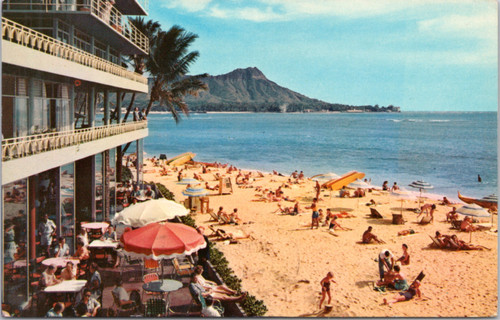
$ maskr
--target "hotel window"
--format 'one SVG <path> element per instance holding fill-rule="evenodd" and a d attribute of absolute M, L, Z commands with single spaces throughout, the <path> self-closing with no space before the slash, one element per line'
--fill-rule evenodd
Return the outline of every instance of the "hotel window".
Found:
<path fill-rule="evenodd" d="M 95 154 L 95 200 L 96 202 L 95 221 L 104 221 L 103 204 L 104 186 L 103 175 L 103 153 Z"/>
<path fill-rule="evenodd" d="M 20 305 L 28 300 L 28 286 L 29 282 L 28 277 L 28 249 L 27 240 L 28 234 L 27 203 L 27 180 L 23 179 L 3 186 L 3 221 L 4 225 L 3 240 L 3 284 L 2 303 L 7 303 L 13 305 Z"/>
<path fill-rule="evenodd" d="M 35 196 L 35 202 L 36 242 L 36 257 L 48 257 L 52 255 L 54 248 L 57 243 L 58 226 L 60 225 L 58 221 L 58 215 L 59 209 L 57 205 L 59 192 L 59 168 L 55 168 L 38 174 L 36 175 Z M 43 220 L 45 215 L 47 215 L 47 222 Z"/>
<path fill-rule="evenodd" d="M 106 45 L 99 41 L 95 40 L 94 47 L 95 52 L 94 54 L 99 57 L 103 59 L 107 59 Z"/>
<path fill-rule="evenodd" d="M 69 89 L 69 85 L 65 84 L 49 82 L 44 82 L 45 94 L 48 102 L 49 114 L 49 126 L 52 130 L 61 131 L 72 130 L 72 116 L 70 108 Z"/>
<path fill-rule="evenodd" d="M 86 34 L 78 30 L 75 30 L 74 45 L 78 48 L 87 52 L 92 53 L 91 50 L 91 37 Z"/>
<path fill-rule="evenodd" d="M 72 44 L 70 42 L 71 37 L 70 36 L 70 26 L 60 20 L 58 20 L 57 27 L 57 34 L 56 39 L 68 44 Z"/>
<path fill-rule="evenodd" d="M 30 134 L 37 134 L 44 133 L 48 131 L 50 127 L 49 123 L 50 117 L 50 105 L 46 98 L 46 89 L 42 80 L 34 80 L 32 89 L 33 95 L 33 101 L 32 108 L 30 111 L 30 117 L 31 121 L 30 130 Z"/>
<path fill-rule="evenodd" d="M 118 64 L 118 59 L 119 53 L 115 50 L 110 48 L 109 61 L 110 61 L 115 64 Z"/>
<path fill-rule="evenodd" d="M 70 249 L 71 255 L 74 251 L 74 242 L 73 244 L 75 226 L 74 195 L 74 163 L 70 163 L 61 167 L 60 180 L 60 195 L 61 211 L 60 209 L 61 217 L 61 237 L 64 237 Z"/>
<path fill-rule="evenodd" d="M 28 83 L 26 78 L 12 76 L 6 75 L 2 75 L 2 131 L 4 139 L 9 138 L 25 136 L 28 134 Z"/>

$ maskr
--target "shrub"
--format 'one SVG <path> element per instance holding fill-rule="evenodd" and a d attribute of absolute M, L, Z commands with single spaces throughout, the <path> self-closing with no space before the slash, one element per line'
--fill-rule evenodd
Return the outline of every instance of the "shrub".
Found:
<path fill-rule="evenodd" d="M 233 270 L 229 267 L 229 263 L 222 252 L 217 249 L 211 242 L 210 245 L 210 261 L 226 285 L 235 290 L 241 293 L 241 280 L 235 275 Z M 262 300 L 258 300 L 252 295 L 248 294 L 245 299 L 241 302 L 241 306 L 245 312 L 247 316 L 264 316 L 267 311 L 267 308 Z M 175 197 L 162 183 L 156 183 L 158 189 L 165 198 L 171 200 L 175 201 Z M 180 217 L 183 223 L 192 227 L 197 228 L 194 219 L 189 215 Z"/>

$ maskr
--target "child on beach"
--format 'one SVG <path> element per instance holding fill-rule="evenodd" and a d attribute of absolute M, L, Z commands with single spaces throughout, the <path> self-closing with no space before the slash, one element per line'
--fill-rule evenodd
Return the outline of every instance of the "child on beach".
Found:
<path fill-rule="evenodd" d="M 320 281 L 321 287 L 321 294 L 322 296 L 319 305 L 319 309 L 321 309 L 323 301 L 325 300 L 326 295 L 328 295 L 328 305 L 330 305 L 331 301 L 331 296 L 330 287 L 331 283 L 337 283 L 333 280 L 334 276 L 332 272 L 328 272 L 326 276 Z"/>

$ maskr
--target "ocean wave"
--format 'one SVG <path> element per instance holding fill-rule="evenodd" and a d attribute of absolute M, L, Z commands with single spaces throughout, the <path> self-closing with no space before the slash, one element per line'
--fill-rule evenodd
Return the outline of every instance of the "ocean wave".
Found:
<path fill-rule="evenodd" d="M 449 122 L 452 120 L 448 120 L 440 119 L 442 120 L 438 119 L 432 119 L 428 121 L 431 122 Z"/>

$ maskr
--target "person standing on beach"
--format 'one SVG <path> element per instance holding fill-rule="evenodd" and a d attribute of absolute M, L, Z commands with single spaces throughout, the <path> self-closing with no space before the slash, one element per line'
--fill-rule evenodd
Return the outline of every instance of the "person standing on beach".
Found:
<path fill-rule="evenodd" d="M 378 259 L 379 268 L 380 280 L 383 280 L 385 271 L 384 272 L 384 268 L 387 272 L 392 270 L 392 269 L 394 265 L 394 257 L 392 253 L 387 249 L 383 249 L 380 253 Z"/>
<path fill-rule="evenodd" d="M 314 197 L 313 202 L 310 207 L 307 207 L 307 209 L 311 209 L 312 211 L 312 219 L 311 228 L 312 230 L 315 224 L 319 229 L 319 212 L 317 206 L 318 199 Z"/>
<path fill-rule="evenodd" d="M 334 276 L 332 272 L 328 272 L 325 278 L 324 278 L 320 281 L 321 287 L 321 294 L 322 296 L 319 305 L 319 309 L 321 309 L 323 301 L 325 300 L 326 295 L 328 295 L 328 305 L 330 305 L 331 301 L 331 292 L 330 287 L 331 283 L 337 283 L 333 280 Z"/>
<path fill-rule="evenodd" d="M 316 181 L 315 189 L 316 193 L 316 198 L 319 199 L 321 189 L 320 185 L 318 181 Z"/>

